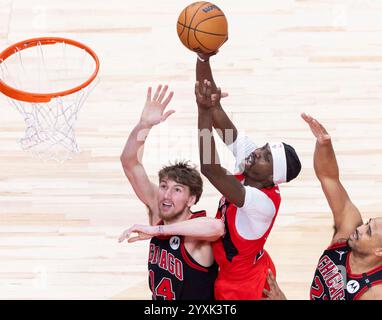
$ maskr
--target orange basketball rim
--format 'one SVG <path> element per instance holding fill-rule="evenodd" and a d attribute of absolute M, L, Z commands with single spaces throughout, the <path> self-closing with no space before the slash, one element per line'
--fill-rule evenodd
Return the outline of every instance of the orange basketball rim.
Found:
<path fill-rule="evenodd" d="M 77 47 L 86 51 L 95 61 L 95 69 L 88 80 L 73 88 L 63 91 L 48 93 L 38 93 L 19 90 L 8 85 L 0 79 L 0 91 L 9 97 L 21 101 L 36 103 L 44 103 L 48 102 L 53 98 L 69 95 L 78 91 L 88 86 L 97 76 L 99 69 L 99 60 L 94 51 L 87 46 L 74 40 L 57 37 L 42 37 L 38 38 L 33 38 L 16 43 L 6 49 L 0 53 L 0 64 L 4 62 L 9 57 L 23 50 L 40 45 L 53 45 L 59 43 L 63 43 Z"/>

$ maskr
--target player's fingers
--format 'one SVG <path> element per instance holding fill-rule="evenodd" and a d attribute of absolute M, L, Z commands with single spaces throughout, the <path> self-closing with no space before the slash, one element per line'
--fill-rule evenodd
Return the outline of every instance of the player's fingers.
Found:
<path fill-rule="evenodd" d="M 195 95 L 198 100 L 202 99 L 203 97 L 202 90 L 203 92 L 203 85 L 200 85 L 199 81 L 196 81 L 195 86 Z"/>
<path fill-rule="evenodd" d="M 303 113 L 302 111 L 301 116 L 304 120 L 308 121 L 312 120 L 312 117 L 308 114 L 304 112 Z"/>
<path fill-rule="evenodd" d="M 309 115 L 305 113 L 302 113 L 301 116 L 305 122 L 309 124 L 310 125 L 314 119 Z"/>
<path fill-rule="evenodd" d="M 278 288 L 276 280 L 273 275 L 274 274 L 270 274 L 268 277 L 269 279 L 268 283 L 271 290 L 272 291 L 276 290 Z"/>
<path fill-rule="evenodd" d="M 315 120 L 323 133 L 325 134 L 329 134 L 328 133 L 326 129 L 321 123 L 316 120 Z"/>
<path fill-rule="evenodd" d="M 151 101 L 151 99 L 152 87 L 150 87 L 152 86 L 148 87 L 147 94 L 147 101 Z"/>
<path fill-rule="evenodd" d="M 207 86 L 206 91 L 206 95 L 207 97 L 211 97 L 212 93 L 211 82 L 207 81 L 206 86 Z"/>
<path fill-rule="evenodd" d="M 220 98 L 224 98 L 229 96 L 230 95 L 226 92 L 222 92 L 220 87 L 217 88 L 217 93 L 219 97 Z"/>
<path fill-rule="evenodd" d="M 326 130 L 320 125 L 321 124 L 316 121 L 318 120 L 313 119 L 311 123 L 311 126 L 318 136 L 319 135 L 324 135 L 326 132 Z"/>
<path fill-rule="evenodd" d="M 318 122 L 317 123 L 318 127 L 319 137 L 322 141 L 328 140 L 332 139 L 331 138 L 326 129 Z"/>
<path fill-rule="evenodd" d="M 203 97 L 202 90 L 203 86 L 197 81 L 195 85 L 195 94 L 197 101 L 203 101 L 204 99 L 204 95 Z"/>
<path fill-rule="evenodd" d="M 175 113 L 175 110 L 171 110 L 167 111 L 162 117 L 161 120 L 162 122 L 166 120 L 171 114 Z"/>
<path fill-rule="evenodd" d="M 122 242 L 126 239 L 127 239 L 130 233 L 126 231 L 119 237 L 118 241 L 121 242 Z"/>
<path fill-rule="evenodd" d="M 267 296 L 268 298 L 270 294 L 270 293 L 271 292 L 266 289 L 263 289 L 263 294 Z"/>
<path fill-rule="evenodd" d="M 197 101 L 200 102 L 201 102 L 205 100 L 205 97 L 201 94 L 198 92 L 196 95 Z"/>
<path fill-rule="evenodd" d="M 214 106 L 217 105 L 220 100 L 221 96 L 221 89 L 219 88 L 217 88 L 217 92 L 215 94 L 211 94 L 211 101 Z"/>
<path fill-rule="evenodd" d="M 224 98 L 229 96 L 230 95 L 226 92 L 222 92 L 221 94 L 221 98 Z"/>
<path fill-rule="evenodd" d="M 272 290 L 272 292 L 275 291 L 277 289 L 276 282 L 275 284 L 274 279 L 273 281 L 269 275 L 267 278 L 267 281 L 271 292 Z"/>
<path fill-rule="evenodd" d="M 138 236 L 134 236 L 136 237 L 132 237 L 128 239 L 128 243 L 132 243 L 140 240 L 140 237 Z"/>
<path fill-rule="evenodd" d="M 162 87 L 161 83 L 157 88 L 152 100 L 155 101 L 156 101 L 162 88 Z"/>
<path fill-rule="evenodd" d="M 314 119 L 310 120 L 307 121 L 307 122 L 311 130 L 314 135 L 314 136 L 318 137 L 320 135 L 321 131 Z"/>
<path fill-rule="evenodd" d="M 202 87 L 201 94 L 204 96 L 208 95 L 207 94 L 207 80 L 206 78 L 203 82 Z"/>
<path fill-rule="evenodd" d="M 199 81 L 196 81 L 195 84 L 195 95 L 197 96 L 199 94 L 200 90 L 200 85 Z"/>
<path fill-rule="evenodd" d="M 163 89 L 160 94 L 158 100 L 159 102 L 163 102 L 162 101 L 168 89 L 168 85 L 165 85 L 163 88 Z"/>
<path fill-rule="evenodd" d="M 302 113 L 301 116 L 304 120 L 309 126 L 314 136 L 316 137 L 320 134 L 319 133 L 316 126 L 315 125 L 312 117 L 304 113 Z"/>
<path fill-rule="evenodd" d="M 174 94 L 174 93 L 172 90 L 162 104 L 163 108 L 165 108 L 169 103 L 171 101 Z"/>
<path fill-rule="evenodd" d="M 306 122 L 313 128 L 319 131 L 325 130 L 323 126 L 314 118 L 309 115 L 302 113 L 301 115 Z"/>
<path fill-rule="evenodd" d="M 269 285 L 271 290 L 277 287 L 277 284 L 274 276 L 271 270 L 272 269 L 268 269 L 267 281 Z"/>

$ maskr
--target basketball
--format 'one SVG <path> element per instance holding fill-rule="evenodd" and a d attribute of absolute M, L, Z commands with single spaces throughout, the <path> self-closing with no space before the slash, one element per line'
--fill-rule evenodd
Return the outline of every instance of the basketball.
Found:
<path fill-rule="evenodd" d="M 211 2 L 200 1 L 191 4 L 184 8 L 180 14 L 177 23 L 177 31 L 179 38 L 185 47 L 196 52 L 211 53 L 218 50 L 228 38 L 228 24 L 225 16 L 222 10 Z"/>

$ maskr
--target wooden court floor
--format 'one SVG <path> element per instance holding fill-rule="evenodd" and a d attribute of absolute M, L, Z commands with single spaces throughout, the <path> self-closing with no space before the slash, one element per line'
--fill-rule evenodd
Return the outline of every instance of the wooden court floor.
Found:
<path fill-rule="evenodd" d="M 17 143 L 25 127 L 19 113 L 0 94 L 0 299 L 150 299 L 146 270 L 148 250 L 148 243 L 119 244 L 116 239 L 124 229 L 135 223 L 147 223 L 145 208 L 135 196 L 121 168 L 119 157 L 128 135 L 138 120 L 144 103 L 147 86 L 167 83 L 175 93 L 171 106 L 177 111 L 169 120 L 153 130 L 147 142 L 144 163 L 153 181 L 162 164 L 182 158 L 198 163 L 196 131 L 196 109 L 193 91 L 196 55 L 183 47 L 176 35 L 176 20 L 182 9 L 192 1 L 181 0 L 113 0 L 109 1 L 91 0 L 0 0 L 0 51 L 15 42 L 38 36 L 56 36 L 72 38 L 88 45 L 98 54 L 101 62 L 100 81 L 81 110 L 76 127 L 77 140 L 82 152 L 64 163 L 43 162 L 22 151 Z M 215 0 L 228 17 L 229 39 L 212 62 L 216 83 L 231 95 L 223 101 L 223 105 L 239 129 L 261 144 L 269 140 L 281 140 L 294 145 L 301 158 L 303 168 L 298 180 L 280 187 L 283 199 L 277 220 L 265 246 L 276 264 L 280 286 L 289 299 L 309 299 L 309 289 L 316 263 L 332 237 L 332 217 L 312 167 L 312 159 L 315 140 L 299 114 L 304 111 L 318 118 L 332 135 L 344 185 L 365 219 L 379 215 L 382 202 L 382 110 L 382 3 L 377 0 L 295 0 L 241 1 Z M 205 180 L 204 196 L 194 210 L 207 209 L 209 217 L 215 215 L 220 194 Z M 224 147 L 219 143 L 223 163 L 230 167 L 233 162 Z"/>

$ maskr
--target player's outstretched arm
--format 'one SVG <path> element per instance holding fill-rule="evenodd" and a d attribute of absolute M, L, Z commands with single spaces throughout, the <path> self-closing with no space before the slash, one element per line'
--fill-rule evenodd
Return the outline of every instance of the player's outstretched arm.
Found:
<path fill-rule="evenodd" d="M 336 242 L 340 239 L 347 239 L 354 230 L 357 227 L 362 224 L 362 217 L 357 207 L 353 204 L 341 182 L 339 176 L 339 170 L 334 150 L 332 144 L 331 138 L 327 131 L 323 126 L 323 125 L 309 115 L 303 113 L 301 116 L 309 126 L 316 139 L 316 145 L 314 153 L 314 168 L 316 175 L 320 182 L 324 193 L 331 209 L 333 213 L 335 228 L 335 234 L 333 238 L 333 242 Z"/>
<path fill-rule="evenodd" d="M 201 217 L 170 224 L 153 226 L 139 225 L 135 225 L 123 232 L 119 239 L 119 242 L 126 240 L 130 243 L 141 240 L 146 240 L 156 236 L 169 236 L 176 235 L 187 236 L 199 240 L 210 241 L 214 241 L 221 237 L 224 233 L 224 224 L 221 220 L 207 217 Z M 131 236 L 133 233 L 137 233 L 137 236 Z"/>
<path fill-rule="evenodd" d="M 146 102 L 139 121 L 130 134 L 120 158 L 124 171 L 132 186 L 136 194 L 141 201 L 149 207 L 149 216 L 150 224 L 156 224 L 158 219 L 157 198 L 157 186 L 150 181 L 142 164 L 142 160 L 145 141 L 152 127 L 167 119 L 175 110 L 164 111 L 172 98 L 174 92 L 170 92 L 166 97 L 168 86 L 159 85 L 153 97 L 152 96 L 152 88 L 148 87 Z"/>
<path fill-rule="evenodd" d="M 219 156 L 216 149 L 212 128 L 212 114 L 211 110 L 220 98 L 220 90 L 216 93 L 212 93 L 211 84 L 208 80 L 204 80 L 203 83 L 196 82 L 195 89 L 196 100 L 198 107 L 199 151 L 201 172 L 214 186 L 217 190 L 234 204 L 239 207 L 244 206 L 245 194 L 245 188 L 239 181 L 224 168 L 220 164 Z"/>
<path fill-rule="evenodd" d="M 213 126 L 216 130 L 222 140 L 228 145 L 232 144 L 236 140 L 238 132 L 235 126 L 222 107 L 219 99 L 212 109 L 212 114 Z M 210 56 L 216 54 L 216 53 L 208 54 L 198 53 L 198 57 L 196 67 L 196 81 L 202 83 L 206 78 L 211 84 L 211 88 L 214 93 L 216 93 L 218 89 L 214 81 L 210 64 L 209 60 Z M 221 93 L 222 98 L 228 96 L 228 93 Z"/>

